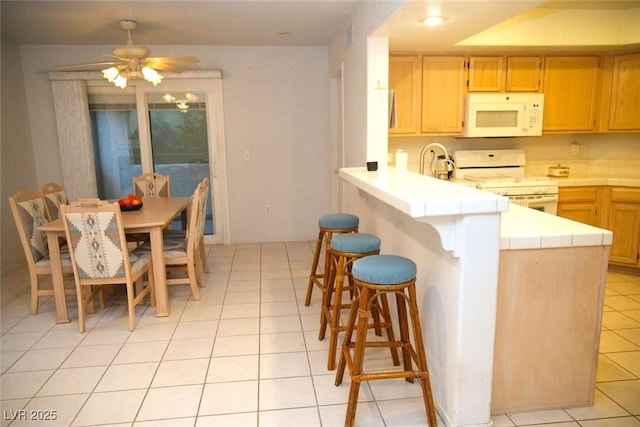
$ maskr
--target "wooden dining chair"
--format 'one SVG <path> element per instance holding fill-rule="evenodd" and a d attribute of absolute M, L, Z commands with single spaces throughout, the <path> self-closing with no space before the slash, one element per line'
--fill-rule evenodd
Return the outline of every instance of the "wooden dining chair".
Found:
<path fill-rule="evenodd" d="M 47 237 L 45 232 L 39 231 L 38 227 L 48 222 L 44 200 L 39 190 L 20 190 L 8 199 L 26 259 L 29 271 L 31 292 L 30 303 L 30 313 L 34 315 L 38 313 L 39 297 L 55 295 L 53 289 L 45 289 L 40 287 L 40 280 L 42 276 L 51 276 L 51 265 Z M 61 251 L 61 261 L 63 274 L 73 274 L 70 257 L 68 251 Z M 75 289 L 66 289 L 65 294 L 75 295 Z"/>
<path fill-rule="evenodd" d="M 50 182 L 40 187 L 40 192 L 44 198 L 46 211 L 49 219 L 52 220 L 58 219 L 59 215 L 60 204 L 68 204 L 68 199 L 65 191 L 63 185 L 54 182 Z"/>
<path fill-rule="evenodd" d="M 151 198 L 152 197 L 171 197 L 170 184 L 170 176 L 157 173 L 146 173 L 133 177 L 133 193 L 141 197 Z"/>
<path fill-rule="evenodd" d="M 78 301 L 79 333 L 85 332 L 85 306 L 91 304 L 96 294 L 100 293 L 104 285 L 126 284 L 128 314 L 128 325 L 131 332 L 135 327 L 135 306 L 143 301 L 144 297 L 150 294 L 151 306 L 155 306 L 155 297 L 151 256 L 151 252 L 137 248 L 130 251 L 126 241 L 119 204 L 96 200 L 86 200 L 60 206 L 67 241 L 69 245 Z M 147 287 L 143 285 L 143 278 L 146 273 L 148 277 Z"/>
<path fill-rule="evenodd" d="M 204 228 L 203 231 L 203 236 L 200 240 L 198 250 L 204 272 L 209 273 L 209 267 L 204 238 Z M 165 239 L 182 239 L 186 238 L 187 230 L 165 229 L 163 232 Z M 208 196 L 210 191 L 209 183 L 209 179 L 206 177 L 199 182 L 203 185 L 202 191 L 207 199 L 205 199 L 205 207 L 204 220 L 206 223 L 206 214 Z M 187 218 L 189 218 L 191 211 L 191 204 L 189 204 L 187 208 Z"/>
<path fill-rule="evenodd" d="M 205 287 L 202 259 L 200 252 L 200 243 L 203 239 L 204 233 L 204 222 L 206 214 L 206 208 L 208 191 L 206 187 L 209 181 L 199 183 L 192 196 L 188 208 L 190 212 L 188 217 L 186 233 L 184 237 L 164 237 L 164 260 L 168 276 L 166 281 L 167 285 L 180 285 L 189 284 L 192 296 L 196 300 L 201 300 L 198 285 Z M 173 271 L 186 271 L 186 277 L 174 277 Z M 150 245 L 146 243 L 143 247 L 150 249 Z"/>

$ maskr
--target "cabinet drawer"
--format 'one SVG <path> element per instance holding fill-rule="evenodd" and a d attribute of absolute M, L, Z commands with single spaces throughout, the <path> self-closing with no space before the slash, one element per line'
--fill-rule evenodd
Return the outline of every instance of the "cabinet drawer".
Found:
<path fill-rule="evenodd" d="M 635 188 L 615 187 L 611 189 L 610 201 L 615 202 L 625 202 L 640 203 L 640 189 Z"/>
<path fill-rule="evenodd" d="M 597 201 L 599 187 L 574 187 L 570 188 L 559 188 L 559 203 L 568 202 L 593 202 Z"/>

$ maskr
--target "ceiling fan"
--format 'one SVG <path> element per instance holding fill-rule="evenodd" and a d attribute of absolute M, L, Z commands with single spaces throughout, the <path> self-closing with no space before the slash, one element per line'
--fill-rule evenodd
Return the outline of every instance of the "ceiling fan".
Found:
<path fill-rule="evenodd" d="M 162 57 L 149 57 L 150 50 L 146 47 L 133 44 L 131 33 L 137 26 L 137 22 L 132 20 L 119 20 L 120 27 L 128 33 L 127 45 L 115 47 L 111 55 L 103 54 L 114 59 L 107 61 L 101 61 L 57 66 L 54 70 L 76 70 L 101 68 L 107 65 L 106 69 L 102 69 L 103 75 L 108 81 L 113 83 L 118 87 L 125 88 L 128 79 L 141 77 L 155 85 L 161 82 L 164 77 L 157 71 L 166 71 L 174 73 L 180 73 L 201 62 L 198 57 L 192 56 Z"/>

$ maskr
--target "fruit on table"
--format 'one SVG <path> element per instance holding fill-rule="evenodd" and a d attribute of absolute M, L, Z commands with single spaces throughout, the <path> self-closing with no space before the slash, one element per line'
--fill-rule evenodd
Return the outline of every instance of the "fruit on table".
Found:
<path fill-rule="evenodd" d="M 138 196 L 134 194 L 128 194 L 127 196 L 123 198 L 118 200 L 119 205 L 124 206 L 134 206 L 139 205 L 142 203 L 142 199 Z"/>

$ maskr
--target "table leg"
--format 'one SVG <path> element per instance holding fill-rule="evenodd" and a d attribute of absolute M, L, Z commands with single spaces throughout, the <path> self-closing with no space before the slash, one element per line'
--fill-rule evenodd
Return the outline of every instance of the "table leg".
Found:
<path fill-rule="evenodd" d="M 51 272 L 54 294 L 54 298 L 56 309 L 56 323 L 69 323 L 70 321 L 67 310 L 66 299 L 60 253 L 59 236 L 57 232 L 48 232 L 47 235 L 51 268 Z"/>
<path fill-rule="evenodd" d="M 153 227 L 150 231 L 151 254 L 152 258 L 154 277 L 154 284 L 156 296 L 156 317 L 164 317 L 169 316 L 170 312 L 168 297 L 168 292 L 166 280 L 166 272 L 164 258 L 163 238 L 162 227 Z"/>

